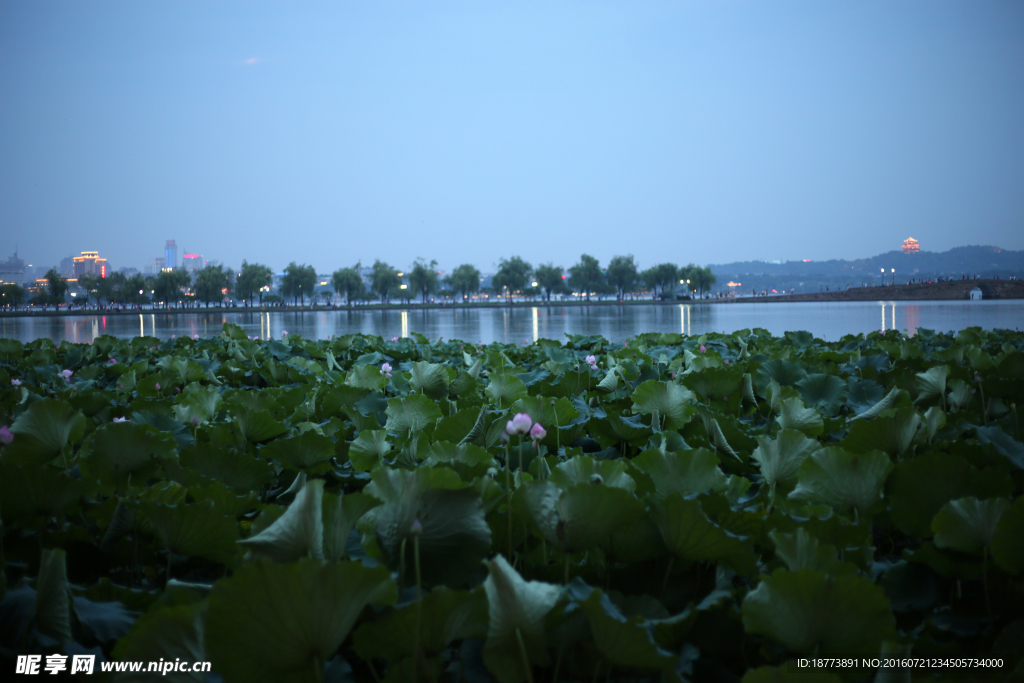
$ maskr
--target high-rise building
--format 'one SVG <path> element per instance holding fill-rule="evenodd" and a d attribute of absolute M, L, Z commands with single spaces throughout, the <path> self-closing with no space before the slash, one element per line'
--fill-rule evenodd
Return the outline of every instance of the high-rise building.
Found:
<path fill-rule="evenodd" d="M 164 268 L 173 269 L 177 267 L 177 246 L 175 240 L 167 240 L 165 247 Z"/>
<path fill-rule="evenodd" d="M 9 283 L 21 285 L 24 285 L 26 281 L 26 264 L 18 255 L 16 250 L 13 256 L 4 262 L 0 262 L 0 282 L 7 284 Z"/>
<path fill-rule="evenodd" d="M 901 250 L 904 254 L 910 254 L 919 253 L 919 242 L 910 236 L 909 238 L 904 241 L 902 245 Z"/>
<path fill-rule="evenodd" d="M 107 259 L 98 257 L 98 252 L 94 251 L 83 251 L 80 256 L 73 257 L 74 278 L 78 278 L 84 275 L 95 275 L 105 279 L 107 273 Z"/>
<path fill-rule="evenodd" d="M 61 260 L 58 271 L 63 278 L 71 278 L 75 277 L 74 262 L 74 256 L 69 256 Z"/>
<path fill-rule="evenodd" d="M 202 269 L 203 265 L 203 260 L 202 255 L 195 253 L 184 253 L 182 266 L 184 270 L 191 273 L 192 272 Z"/>

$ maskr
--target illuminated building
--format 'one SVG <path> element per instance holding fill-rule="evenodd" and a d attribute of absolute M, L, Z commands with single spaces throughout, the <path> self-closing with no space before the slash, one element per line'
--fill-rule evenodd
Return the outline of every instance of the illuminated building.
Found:
<path fill-rule="evenodd" d="M 185 271 L 192 272 L 202 269 L 202 255 L 195 253 L 183 253 L 183 262 L 182 266 Z"/>
<path fill-rule="evenodd" d="M 901 249 L 904 254 L 914 254 L 919 252 L 919 242 L 910 236 L 909 238 L 904 241 Z"/>
<path fill-rule="evenodd" d="M 169 269 L 173 269 L 177 267 L 177 246 L 175 240 L 167 240 L 165 247 L 164 268 Z"/>
<path fill-rule="evenodd" d="M 73 257 L 74 277 L 79 278 L 84 275 L 97 275 L 102 278 L 105 278 L 107 274 L 107 259 L 98 257 L 98 252 L 94 251 L 82 251 L 80 256 Z"/>

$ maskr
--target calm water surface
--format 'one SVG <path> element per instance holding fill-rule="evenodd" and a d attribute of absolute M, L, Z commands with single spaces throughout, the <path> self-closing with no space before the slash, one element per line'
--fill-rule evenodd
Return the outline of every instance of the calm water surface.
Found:
<path fill-rule="evenodd" d="M 172 315 L 155 313 L 0 319 L 0 336 L 29 341 L 45 336 L 55 341 L 86 343 L 103 334 L 125 337 L 148 335 L 161 338 L 197 334 L 204 336 L 220 333 L 223 322 L 237 323 L 252 336 L 280 337 L 283 330 L 318 339 L 346 333 L 366 333 L 388 338 L 418 332 L 430 338 L 459 339 L 470 342 L 520 343 L 541 338 L 564 340 L 566 334 L 598 334 L 616 342 L 643 332 L 676 332 L 696 334 L 762 327 L 777 336 L 791 330 L 807 330 L 818 337 L 833 341 L 845 335 L 895 328 L 913 334 L 920 328 L 951 332 L 969 327 L 1018 329 L 1024 322 L 1024 301 L 881 302 L 835 302 L 645 305 L 571 307 L 518 305 L 513 308 L 418 310 L 415 306 L 402 310 L 223 313 L 205 312 Z"/>

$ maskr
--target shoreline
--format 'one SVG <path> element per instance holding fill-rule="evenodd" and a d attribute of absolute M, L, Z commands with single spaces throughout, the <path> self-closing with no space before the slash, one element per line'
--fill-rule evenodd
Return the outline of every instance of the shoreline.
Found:
<path fill-rule="evenodd" d="M 982 289 L 984 300 L 1024 300 L 1024 281 L 998 280 L 955 280 L 938 283 L 920 283 L 878 287 L 866 287 L 830 292 L 785 294 L 728 298 L 688 299 L 663 301 L 647 299 L 636 300 L 546 301 L 533 301 L 456 304 L 431 303 L 387 304 L 369 304 L 350 307 L 246 306 L 151 309 L 136 310 L 132 309 L 104 311 L 95 309 L 46 311 L 0 311 L 0 318 L 85 317 L 90 316 L 132 316 L 142 314 L 181 315 L 231 313 L 307 313 L 403 310 L 477 310 L 536 307 L 639 306 L 643 305 L 674 306 L 684 303 L 697 304 L 717 304 L 811 302 L 921 301 L 969 301 L 969 291 L 975 287 Z"/>

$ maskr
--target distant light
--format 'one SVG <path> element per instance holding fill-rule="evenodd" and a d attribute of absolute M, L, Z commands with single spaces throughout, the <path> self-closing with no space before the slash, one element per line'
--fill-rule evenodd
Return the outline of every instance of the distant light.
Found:
<path fill-rule="evenodd" d="M 684 280 L 680 279 L 682 280 L 679 280 L 679 284 L 684 284 Z"/>
<path fill-rule="evenodd" d="M 400 289 L 407 289 L 407 285 L 405 284 L 401 284 L 400 287 Z"/>
<path fill-rule="evenodd" d="M 404 273 L 403 272 L 399 272 L 396 274 L 400 277 L 403 277 L 404 275 Z"/>
<path fill-rule="evenodd" d="M 811 259 L 804 259 L 803 262 L 812 262 Z"/>
<path fill-rule="evenodd" d="M 533 287 L 537 287 L 538 286 L 538 282 L 534 281 L 533 280 L 532 285 Z"/>

